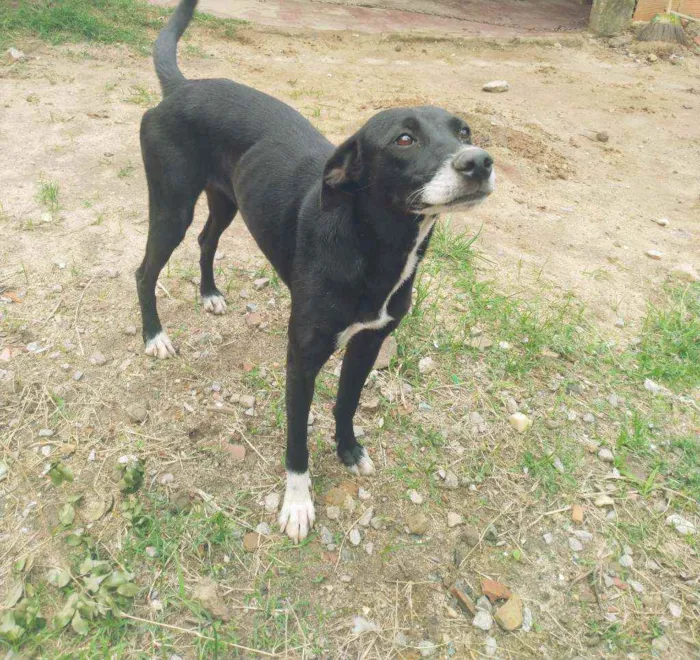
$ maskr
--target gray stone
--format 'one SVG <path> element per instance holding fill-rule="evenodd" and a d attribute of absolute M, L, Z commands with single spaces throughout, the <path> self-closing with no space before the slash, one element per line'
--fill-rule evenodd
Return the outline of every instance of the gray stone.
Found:
<path fill-rule="evenodd" d="M 435 643 L 429 640 L 423 640 L 418 644 L 418 648 L 422 657 L 429 657 L 434 655 L 437 651 L 437 647 Z"/>
<path fill-rule="evenodd" d="M 581 552 L 583 549 L 583 545 L 579 540 L 574 537 L 570 537 L 569 540 L 569 545 L 570 549 L 574 552 Z"/>
<path fill-rule="evenodd" d="M 484 654 L 488 657 L 495 657 L 498 649 L 497 640 L 491 636 L 487 636 L 484 642 Z"/>
<path fill-rule="evenodd" d="M 491 613 L 493 608 L 489 599 L 485 596 L 480 596 L 476 602 L 476 606 L 477 610 L 482 610 Z"/>
<path fill-rule="evenodd" d="M 319 529 L 320 538 L 322 545 L 327 546 L 333 544 L 333 536 L 329 529 L 322 525 Z"/>
<path fill-rule="evenodd" d="M 361 542 L 362 539 L 360 531 L 356 528 L 353 528 L 349 534 L 349 539 L 350 543 L 354 546 L 358 546 Z"/>
<path fill-rule="evenodd" d="M 494 93 L 503 93 L 509 91 L 509 85 L 507 81 L 503 80 L 495 80 L 487 83 L 483 85 L 482 90 L 487 92 Z"/>
<path fill-rule="evenodd" d="M 602 460 L 606 462 L 610 462 L 610 463 L 614 462 L 614 456 L 611 450 L 607 448 L 601 448 L 598 453 L 598 457 Z"/>
<path fill-rule="evenodd" d="M 487 631 L 491 629 L 493 625 L 493 619 L 490 613 L 484 610 L 478 610 L 472 622 L 473 626 L 477 628 L 482 630 Z"/>
<path fill-rule="evenodd" d="M 622 567 L 626 568 L 630 568 L 632 567 L 634 562 L 631 556 L 627 554 L 623 554 L 618 560 L 618 562 Z"/>
<path fill-rule="evenodd" d="M 590 16 L 590 27 L 593 32 L 601 36 L 613 36 L 625 30 L 629 27 L 636 4 L 636 0 L 593 0 L 593 5 Z"/>

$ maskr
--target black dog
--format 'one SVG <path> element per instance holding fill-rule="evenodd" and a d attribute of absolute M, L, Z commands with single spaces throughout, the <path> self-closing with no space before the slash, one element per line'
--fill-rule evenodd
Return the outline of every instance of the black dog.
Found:
<path fill-rule="evenodd" d="M 192 17 L 197 0 L 182 0 L 155 43 L 154 62 L 165 98 L 142 117 L 141 144 L 149 191 L 149 231 L 145 257 L 136 274 L 147 355 L 165 358 L 177 355 L 157 315 L 155 289 L 159 274 L 192 222 L 194 206 L 203 189 L 207 195 L 210 215 L 199 237 L 202 306 L 214 314 L 223 314 L 227 304 L 214 283 L 213 262 L 219 238 L 239 210 L 258 245 L 291 291 L 286 391 L 287 429 L 287 484 L 280 520 L 281 527 L 295 542 L 305 537 L 313 525 L 314 515 L 308 470 L 307 421 L 317 374 L 335 349 L 346 346 L 335 409 L 337 453 L 341 461 L 357 476 L 374 472 L 373 462 L 355 437 L 352 423 L 363 385 L 383 342 L 409 310 L 414 273 L 427 248 L 438 212 L 471 208 L 494 190 L 493 160 L 484 150 L 471 146 L 469 128 L 460 118 L 433 107 L 381 111 L 336 149 L 307 120 L 289 106 L 261 92 L 227 80 L 186 80 L 176 64 L 177 43 Z"/>

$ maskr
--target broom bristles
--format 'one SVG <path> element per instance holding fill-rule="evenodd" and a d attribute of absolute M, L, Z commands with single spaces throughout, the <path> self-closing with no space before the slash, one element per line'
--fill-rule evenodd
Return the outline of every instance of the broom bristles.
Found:
<path fill-rule="evenodd" d="M 671 43 L 677 43 L 689 47 L 690 43 L 680 22 L 675 16 L 666 14 L 656 16 L 637 34 L 637 40 L 642 41 L 657 41 Z"/>

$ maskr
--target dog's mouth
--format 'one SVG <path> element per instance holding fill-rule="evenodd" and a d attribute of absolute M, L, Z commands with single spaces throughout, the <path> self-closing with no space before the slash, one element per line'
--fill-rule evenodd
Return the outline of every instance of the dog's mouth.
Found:
<path fill-rule="evenodd" d="M 448 210 L 452 210 L 456 208 L 461 208 L 465 209 L 477 205 L 486 199 L 493 192 L 493 188 L 482 189 L 458 196 L 447 202 L 436 204 L 422 204 L 412 210 L 421 214 L 441 212 Z"/>

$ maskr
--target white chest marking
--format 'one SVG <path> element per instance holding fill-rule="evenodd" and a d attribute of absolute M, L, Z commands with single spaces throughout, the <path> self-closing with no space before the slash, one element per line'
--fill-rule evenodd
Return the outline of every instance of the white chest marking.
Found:
<path fill-rule="evenodd" d="M 354 335 L 364 330 L 376 330 L 382 328 L 394 319 L 386 311 L 393 296 L 410 276 L 414 273 L 418 262 L 417 252 L 436 220 L 436 215 L 424 219 L 420 224 L 417 239 L 406 261 L 398 280 L 389 293 L 380 310 L 377 318 L 367 322 L 355 322 L 338 334 L 336 341 L 336 348 L 339 349 L 346 345 Z"/>

